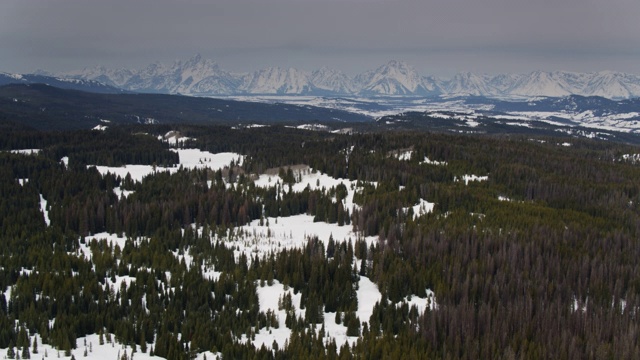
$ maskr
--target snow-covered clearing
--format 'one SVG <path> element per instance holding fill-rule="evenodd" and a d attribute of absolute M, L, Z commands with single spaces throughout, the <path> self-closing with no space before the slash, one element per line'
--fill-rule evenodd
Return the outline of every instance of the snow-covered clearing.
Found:
<path fill-rule="evenodd" d="M 433 211 L 435 204 L 436 203 L 431 203 L 423 199 L 420 199 L 418 204 L 411 207 L 403 208 L 403 213 L 408 213 L 411 208 L 413 213 L 413 218 L 414 220 L 428 213 L 434 212 Z"/>
<path fill-rule="evenodd" d="M 108 246 L 115 248 L 116 246 L 123 249 L 128 241 L 132 241 L 136 244 L 140 244 L 144 237 L 135 238 L 129 238 L 116 234 L 112 234 L 105 232 L 87 236 L 84 239 L 84 243 L 80 242 L 78 249 L 76 251 L 77 255 L 81 255 L 88 259 L 92 259 L 92 254 L 91 250 L 90 245 L 93 241 L 100 241 L 105 240 Z"/>
<path fill-rule="evenodd" d="M 115 234 L 105 233 L 107 232 L 99 233 L 85 237 L 86 246 L 85 244 L 81 244 L 80 248 L 85 254 L 85 256 L 90 255 L 90 248 L 89 250 L 88 245 L 94 240 L 100 241 L 101 240 L 106 240 L 107 244 L 115 246 L 119 246 L 121 249 L 125 247 L 126 243 L 129 238 Z M 135 242 L 138 243 L 143 239 L 136 239 Z"/>
<path fill-rule="evenodd" d="M 212 170 L 217 170 L 229 165 L 232 162 L 239 166 L 243 163 L 245 156 L 235 153 L 230 153 L 228 152 L 215 154 L 197 149 L 172 149 L 170 150 L 178 153 L 180 166 L 187 169 L 197 169 L 208 168 Z"/>
<path fill-rule="evenodd" d="M 326 248 L 331 237 L 337 242 L 344 242 L 349 241 L 353 243 L 361 236 L 354 232 L 351 226 L 340 226 L 323 222 L 314 222 L 311 215 L 302 214 L 289 217 L 269 217 L 263 220 L 262 226 L 259 219 L 236 229 L 233 234 L 221 239 L 227 248 L 233 248 L 237 260 L 243 252 L 249 259 L 254 256 L 262 257 L 273 252 L 278 252 L 284 249 L 303 248 L 310 238 L 316 237 L 323 242 Z M 377 242 L 378 238 L 373 236 L 364 238 L 368 246 Z"/>
<path fill-rule="evenodd" d="M 304 318 L 305 311 L 299 309 L 301 294 L 295 294 L 291 288 L 286 288 L 275 279 L 271 286 L 262 286 L 258 285 L 257 290 L 261 312 L 272 311 L 278 317 L 279 328 L 263 328 L 256 332 L 255 339 L 250 342 L 258 349 L 263 345 L 267 348 L 271 348 L 274 340 L 281 349 L 291 334 L 291 330 L 285 327 L 286 311 L 278 309 L 278 300 L 290 293 L 296 316 Z M 357 290 L 358 309 L 355 314 L 361 322 L 369 323 L 375 304 L 381 301 L 382 296 L 376 284 L 372 282 L 366 277 L 360 275 Z M 343 323 L 339 324 L 335 321 L 336 313 L 324 313 L 323 324 L 316 324 L 315 328 L 317 332 L 324 325 L 326 343 L 334 339 L 338 348 L 347 342 L 351 346 L 355 344 L 359 337 L 353 337 L 347 336 L 347 328 Z M 428 308 L 434 311 L 437 307 L 435 295 L 431 290 L 427 290 L 427 297 L 423 298 L 412 296 L 395 305 L 400 306 L 405 302 L 410 307 L 415 306 L 420 314 Z M 242 341 L 248 341 L 247 337 L 243 336 Z"/>
<path fill-rule="evenodd" d="M 347 188 L 348 193 L 346 197 L 343 201 L 343 206 L 351 211 L 357 205 L 353 203 L 353 198 L 356 190 L 361 187 L 366 183 L 377 186 L 377 183 L 357 181 L 359 180 L 337 179 L 326 174 L 318 172 L 308 167 L 305 167 L 300 170 L 294 171 L 294 175 L 299 181 L 291 186 L 291 191 L 296 192 L 303 192 L 307 187 L 311 190 L 327 190 L 342 184 Z M 277 175 L 262 174 L 254 182 L 255 186 L 265 188 L 274 187 L 281 184 L 282 192 L 287 193 L 289 190 L 289 186 L 284 184 L 284 180 Z"/>
<path fill-rule="evenodd" d="M 177 146 L 187 141 L 192 140 L 194 139 L 189 137 L 184 136 L 178 132 L 174 131 L 169 131 L 163 136 L 158 136 L 158 140 L 166 142 L 172 146 Z"/>
<path fill-rule="evenodd" d="M 426 291 L 427 294 L 425 298 L 421 298 L 416 296 L 411 296 L 410 299 L 408 298 L 403 299 L 402 303 L 400 303 L 397 305 L 402 305 L 403 302 L 408 304 L 409 308 L 416 306 L 419 313 L 423 313 L 427 308 L 433 311 L 437 309 L 438 307 L 436 299 L 435 294 L 432 290 L 428 289 Z"/>
<path fill-rule="evenodd" d="M 373 308 L 375 304 L 381 300 L 382 296 L 377 285 L 368 278 L 360 275 L 358 290 L 357 289 L 358 305 L 358 309 L 356 313 L 361 322 L 363 321 L 368 323 L 370 318 L 373 313 Z"/>
<path fill-rule="evenodd" d="M 291 334 L 291 330 L 285 326 L 286 310 L 280 310 L 278 305 L 279 299 L 284 298 L 287 294 L 291 294 L 292 303 L 296 310 L 296 317 L 304 317 L 305 311 L 299 309 L 301 297 L 301 293 L 295 294 L 291 288 L 285 289 L 283 285 L 274 279 L 272 286 L 257 286 L 257 292 L 259 300 L 260 311 L 266 313 L 270 310 L 278 317 L 279 328 L 272 327 L 268 329 L 264 328 L 257 332 L 255 338 L 252 342 L 256 348 L 260 348 L 263 344 L 264 346 L 271 349 L 274 339 L 280 348 L 284 348 L 285 343 L 289 338 Z"/>
<path fill-rule="evenodd" d="M 179 154 L 179 166 L 169 167 L 155 167 L 151 165 L 127 165 L 120 167 L 113 167 L 88 165 L 88 167 L 95 167 L 101 174 L 105 175 L 109 173 L 125 178 L 129 173 L 133 181 L 141 182 L 143 178 L 154 173 L 167 171 L 171 173 L 177 172 L 180 168 L 189 169 L 202 169 L 207 168 L 215 171 L 230 165 L 233 161 L 236 165 L 241 165 L 244 160 L 244 156 L 236 153 L 220 153 L 214 154 L 209 152 L 196 149 L 170 149 Z"/>

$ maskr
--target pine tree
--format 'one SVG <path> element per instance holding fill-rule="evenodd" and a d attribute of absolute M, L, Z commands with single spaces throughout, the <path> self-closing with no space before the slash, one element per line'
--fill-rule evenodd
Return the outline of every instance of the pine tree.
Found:
<path fill-rule="evenodd" d="M 13 344 L 10 344 L 8 348 L 6 356 L 7 356 L 7 359 L 15 359 L 16 354 L 15 353 L 14 349 Z"/>
<path fill-rule="evenodd" d="M 22 359 L 30 359 L 30 355 L 29 346 L 24 346 L 22 349 Z"/>

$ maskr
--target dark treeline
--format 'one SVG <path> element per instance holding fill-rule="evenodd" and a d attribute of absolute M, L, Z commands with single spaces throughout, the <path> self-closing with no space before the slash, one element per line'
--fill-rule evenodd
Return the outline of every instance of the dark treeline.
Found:
<path fill-rule="evenodd" d="M 640 358 L 637 333 L 640 286 L 640 166 L 622 161 L 622 155 L 639 153 L 638 147 L 574 139 L 571 147 L 561 146 L 558 139 L 499 138 L 418 133 L 340 135 L 279 127 L 253 128 L 147 126 L 61 133 L 42 133 L 17 129 L 0 134 L 1 149 L 36 148 L 43 150 L 37 157 L 0 152 L 0 348 L 26 346 L 24 333 L 39 333 L 43 340 L 67 351 L 77 346 L 75 339 L 88 333 L 115 334 L 116 340 L 174 360 L 205 350 L 218 351 L 228 358 L 524 358 L 531 359 Z M 225 237 L 238 235 L 233 230 L 254 220 L 301 214 L 361 231 L 352 244 L 308 239 L 306 247 L 248 259 L 223 246 Z M 219 170 L 182 170 L 171 175 L 162 172 L 136 183 L 127 178 L 101 175 L 87 164 L 118 165 L 129 163 L 165 165 L 178 163 L 177 156 L 156 138 L 172 129 L 194 139 L 183 144 L 214 152 L 238 152 L 248 157 L 243 165 Z M 257 288 L 277 281 L 301 295 L 300 303 L 281 298 L 285 326 L 295 331 L 284 349 L 255 349 L 236 340 L 280 324 L 273 314 L 259 311 Z M 286 191 L 298 180 L 288 166 L 304 164 L 331 176 L 366 182 L 353 199 L 359 206 L 351 213 L 341 203 L 348 190 L 343 186 L 322 190 Z M 377 284 L 383 296 L 370 319 L 358 319 L 355 289 L 364 275 Z M 323 339 L 323 330 L 313 330 L 327 312 L 334 313 L 350 335 L 361 337 L 354 347 L 339 347 Z M 436 293 L 438 307 L 421 314 L 401 301 L 410 296 L 426 297 L 428 288 Z M 283 182 L 266 189 L 254 187 L 253 178 L 268 169 L 278 169 Z M 129 237 L 124 247 L 85 237 L 103 231 Z M 416 218 L 410 209 L 422 199 L 436 204 L 433 212 Z M 40 196 L 47 200 L 51 226 L 46 226 L 40 208 Z M 125 275 L 136 279 L 116 289 L 109 285 Z M 120 199 L 112 190 L 117 186 L 134 192 Z M 488 180 L 463 182 L 463 175 L 488 176 Z M 363 236 L 379 236 L 379 244 L 367 247 Z M 203 271 L 214 269 L 222 274 L 216 279 L 204 278 Z M 398 154 L 412 151 L 410 160 L 398 160 Z M 296 317 L 295 309 L 304 309 L 305 318 Z M 189 254 L 194 261 L 181 260 L 180 254 Z M 69 168 L 59 161 L 67 155 Z M 11 287 L 10 299 L 2 294 Z M 90 257 L 80 250 L 87 245 Z"/>

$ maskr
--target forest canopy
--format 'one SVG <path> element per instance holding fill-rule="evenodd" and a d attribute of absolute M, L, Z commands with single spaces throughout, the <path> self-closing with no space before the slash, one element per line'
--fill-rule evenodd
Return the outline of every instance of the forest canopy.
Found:
<path fill-rule="evenodd" d="M 15 126 L 0 134 L 0 349 L 31 349 L 35 333 L 46 343 L 66 352 L 81 346 L 75 340 L 88 334 L 113 334 L 117 342 L 170 359 L 186 359 L 208 350 L 227 358 L 530 358 L 640 358 L 637 330 L 640 301 L 640 171 L 639 147 L 602 141 L 547 137 L 458 135 L 411 131 L 341 134 L 284 127 L 234 128 L 222 126 L 153 125 L 145 126 L 111 126 L 102 131 L 41 132 Z M 300 239 L 302 246 L 248 254 L 239 250 L 238 241 L 260 237 L 246 229 L 260 226 L 270 233 L 293 216 L 308 216 L 313 222 L 353 230 L 352 241 L 323 240 L 313 236 Z M 242 154 L 244 161 L 234 161 L 218 169 L 184 167 L 176 148 L 197 148 L 204 152 Z M 276 284 L 292 291 L 278 302 L 282 316 L 261 310 L 259 289 Z M 366 281 L 374 283 L 381 296 L 368 318 L 359 318 L 358 290 Z M 153 167 L 154 171 L 140 181 L 99 171 L 97 165 L 115 168 L 133 164 Z M 254 346 L 251 339 L 278 327 L 292 330 L 285 346 Z M 324 331 L 328 312 L 353 341 L 340 346 Z M 338 186 L 297 186 L 307 177 L 342 179 Z M 432 291 L 438 304 L 421 310 L 408 304 L 412 298 L 428 298 Z M 123 239 L 121 243 L 94 238 L 104 232 Z M 17 149 L 40 149 L 34 156 L 9 151 Z M 171 143 L 165 136 L 171 131 L 184 139 Z M 168 167 L 176 168 L 171 172 L 156 171 Z M 213 268 L 216 276 L 204 275 Z"/>

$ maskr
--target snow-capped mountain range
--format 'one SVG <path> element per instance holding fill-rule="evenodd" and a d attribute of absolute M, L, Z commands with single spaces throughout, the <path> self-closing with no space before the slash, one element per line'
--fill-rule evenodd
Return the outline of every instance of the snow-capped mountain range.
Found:
<path fill-rule="evenodd" d="M 393 60 L 379 67 L 351 77 L 337 70 L 325 68 L 310 72 L 292 68 L 271 67 L 250 73 L 234 73 L 226 71 L 213 61 L 197 55 L 188 60 L 175 62 L 171 65 L 155 63 L 139 70 L 123 69 L 109 69 L 101 66 L 55 75 L 65 78 L 96 81 L 129 91 L 180 94 L 203 96 L 238 95 L 334 95 L 347 96 L 351 95 L 366 96 L 481 96 L 497 98 L 522 98 L 542 96 L 557 97 L 570 95 L 599 96 L 614 99 L 640 97 L 640 76 L 610 71 L 579 73 L 558 71 L 550 72 L 537 71 L 527 74 L 507 74 L 489 75 L 469 73 L 460 73 L 449 79 L 421 75 L 411 66 L 403 62 Z"/>

